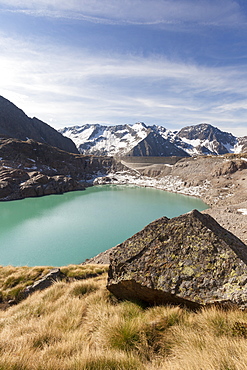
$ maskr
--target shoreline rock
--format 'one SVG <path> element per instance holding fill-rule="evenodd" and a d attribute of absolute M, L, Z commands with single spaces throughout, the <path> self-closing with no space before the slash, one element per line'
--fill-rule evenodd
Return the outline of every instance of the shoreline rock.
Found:
<path fill-rule="evenodd" d="M 92 156 L 85 156 L 78 154 L 69 153 L 48 145 L 36 142 L 33 140 L 22 141 L 17 139 L 0 139 L 0 200 L 14 200 L 32 197 L 54 194 L 60 194 L 65 192 L 85 189 L 85 187 L 92 186 L 93 180 L 97 177 L 106 175 L 110 171 L 118 165 L 113 158 L 109 158 Z"/>

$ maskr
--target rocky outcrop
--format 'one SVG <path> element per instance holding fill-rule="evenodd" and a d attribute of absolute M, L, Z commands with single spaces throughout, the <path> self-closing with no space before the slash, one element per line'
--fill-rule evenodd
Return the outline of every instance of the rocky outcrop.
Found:
<path fill-rule="evenodd" d="M 67 277 L 59 268 L 55 268 L 50 271 L 50 272 L 40 279 L 29 286 L 24 290 L 20 296 L 22 297 L 20 298 L 25 298 L 33 292 L 43 290 L 49 287 L 53 284 L 58 281 L 65 280 L 67 279 Z"/>
<path fill-rule="evenodd" d="M 215 303 L 228 303 L 235 304 L 241 307 L 247 308 L 247 246 L 232 234 L 223 228 L 211 217 L 195 210 L 187 214 L 171 219 L 164 217 L 155 221 L 147 226 L 141 231 L 121 244 L 113 250 L 110 256 L 110 265 L 107 288 L 119 298 L 145 301 L 150 304 L 158 304 L 162 303 L 179 304 L 195 307 Z"/>
<path fill-rule="evenodd" d="M 76 190 L 83 190 L 86 188 L 82 184 L 75 180 L 66 176 L 61 175 L 55 176 L 49 176 L 41 174 L 42 173 L 34 172 L 28 180 L 20 184 L 20 194 L 22 198 L 40 196 L 54 194 L 61 194 L 65 192 Z"/>
<path fill-rule="evenodd" d="M 79 153 L 73 141 L 63 135 L 47 124 L 41 121 L 36 118 L 29 118 L 22 110 L 18 108 L 12 103 L 0 95 L 0 137 L 7 137 L 16 138 L 21 140 L 25 140 L 32 139 L 39 142 L 47 144 L 72 153 Z"/>
<path fill-rule="evenodd" d="M 230 175 L 238 171 L 240 171 L 246 169 L 247 169 L 247 161 L 242 159 L 238 160 L 230 160 L 224 163 L 222 167 L 218 169 L 215 170 L 214 174 L 215 176 Z"/>
<path fill-rule="evenodd" d="M 112 169 L 116 169 L 118 165 L 113 158 L 77 155 L 60 150 L 54 147 L 31 140 L 23 141 L 16 139 L 2 139 L 0 142 L 0 200 L 6 200 L 19 199 L 27 197 L 39 196 L 51 194 L 56 194 L 74 190 L 81 190 L 90 185 L 96 177 L 105 175 Z"/>

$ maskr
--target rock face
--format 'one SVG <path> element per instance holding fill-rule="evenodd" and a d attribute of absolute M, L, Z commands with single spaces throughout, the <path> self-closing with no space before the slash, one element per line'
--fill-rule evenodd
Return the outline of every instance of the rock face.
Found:
<path fill-rule="evenodd" d="M 160 135 L 156 133 L 152 132 L 150 132 L 147 136 L 146 138 L 145 138 L 134 147 L 131 151 L 127 153 L 127 155 L 132 156 L 157 156 L 157 157 L 161 156 L 168 157 L 172 156 L 185 157 L 190 156 L 183 150 L 178 148 L 173 144 L 166 139 L 165 139 Z"/>
<path fill-rule="evenodd" d="M 106 158 L 102 157 L 86 156 L 69 153 L 54 147 L 31 140 L 23 141 L 16 139 L 2 139 L 0 142 L 0 200 L 9 200 L 53 194 L 60 194 L 68 191 L 85 189 L 85 187 L 90 185 L 97 176 L 104 176 L 118 164 L 110 157 Z"/>
<path fill-rule="evenodd" d="M 169 303 L 186 305 L 192 307 L 215 303 L 230 303 L 247 308 L 247 246 L 232 234 L 223 228 L 211 217 L 195 210 L 187 214 L 171 219 L 164 217 L 157 220 L 147 226 L 142 230 L 115 248 L 112 252 L 110 258 L 110 265 L 107 288 L 120 299 L 138 299 L 153 304 Z"/>
<path fill-rule="evenodd" d="M 24 112 L 9 101 L 1 96 L 0 97 L 0 137 L 7 137 L 16 138 L 21 140 L 25 140 L 32 139 L 42 143 L 44 143 L 72 153 L 79 153 L 74 143 L 68 138 L 63 136 L 63 135 L 47 124 L 41 121 L 36 118 L 29 118 Z"/>
<path fill-rule="evenodd" d="M 34 172 L 28 180 L 20 184 L 20 193 L 22 198 L 40 196 L 54 194 L 61 194 L 65 192 L 76 190 L 83 190 L 86 188 L 82 185 L 81 185 L 75 180 L 69 177 L 61 175 L 55 176 L 49 176 L 36 172 Z"/>
<path fill-rule="evenodd" d="M 233 147 L 237 147 L 238 139 L 231 134 L 226 132 L 223 132 L 217 128 L 205 123 L 198 125 L 185 127 L 178 132 L 178 137 L 183 140 L 186 139 L 186 143 L 189 145 L 195 146 L 198 154 L 210 155 L 211 154 L 217 154 L 221 155 L 229 152 L 229 148 L 231 148 L 230 152 L 234 151 Z"/>

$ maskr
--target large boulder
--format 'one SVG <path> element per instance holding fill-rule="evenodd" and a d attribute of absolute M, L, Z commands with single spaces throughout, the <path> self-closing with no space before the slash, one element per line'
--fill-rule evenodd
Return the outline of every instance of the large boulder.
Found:
<path fill-rule="evenodd" d="M 229 303 L 246 308 L 247 304 L 247 246 L 232 234 L 223 228 L 210 216 L 195 210 L 184 215 L 171 219 L 163 217 L 151 223 L 142 230 L 115 248 L 111 254 L 107 288 L 118 298 L 144 301 L 150 304 L 160 304 L 165 303 L 186 305 L 194 308 L 209 304 L 218 303 L 222 304 Z"/>

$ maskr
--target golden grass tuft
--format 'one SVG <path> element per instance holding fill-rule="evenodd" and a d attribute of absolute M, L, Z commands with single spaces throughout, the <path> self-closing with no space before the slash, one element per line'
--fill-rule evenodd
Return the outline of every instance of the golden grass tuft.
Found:
<path fill-rule="evenodd" d="M 18 301 L 22 299 L 22 295 L 21 294 L 26 287 L 33 284 L 33 282 L 39 280 L 49 272 L 53 268 L 48 266 L 30 267 L 25 266 L 21 267 L 5 266 L 0 266 L 0 301 L 14 300 Z M 108 265 L 68 265 L 60 268 L 63 273 L 70 279 L 86 279 L 86 278 L 100 275 L 108 271 Z"/>
<path fill-rule="evenodd" d="M 132 370 L 243 370 L 247 368 L 247 312 L 236 310 L 223 311 L 218 308 L 213 307 L 194 312 L 179 307 L 161 306 L 145 308 L 137 303 L 117 300 L 106 288 L 106 267 L 97 266 L 97 273 L 94 266 L 68 266 L 63 268 L 66 275 L 71 277 L 68 281 L 57 282 L 45 290 L 33 294 L 18 304 L 0 312 L 0 370 L 59 370 Z M 16 277 L 17 286 L 48 272 L 49 268 L 8 268 L 0 268 L 0 279 L 2 290 L 5 285 L 7 292 Z M 85 278 L 96 273 L 95 277 Z"/>

